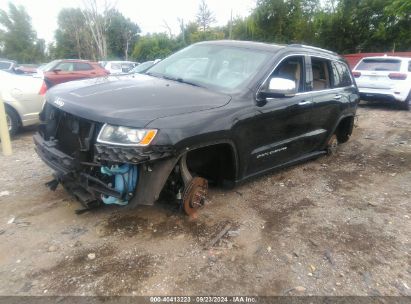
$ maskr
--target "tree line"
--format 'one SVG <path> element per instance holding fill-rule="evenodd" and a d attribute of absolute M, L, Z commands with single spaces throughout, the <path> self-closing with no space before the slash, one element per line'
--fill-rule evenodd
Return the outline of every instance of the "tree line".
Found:
<path fill-rule="evenodd" d="M 83 0 L 84 8 L 63 8 L 58 15 L 58 28 L 55 32 L 55 41 L 46 46 L 44 40 L 38 38 L 32 27 L 30 17 L 23 7 L 9 3 L 8 12 L 0 9 L 0 57 L 5 57 L 23 62 L 42 62 L 57 58 L 80 58 L 96 60 L 117 59 L 129 59 L 140 61 L 162 58 L 190 44 L 204 40 L 227 39 L 260 41 L 272 43 L 303 43 L 329 49 L 339 53 L 406 51 L 411 50 L 411 0 L 331 0 L 324 2 L 320 0 L 257 0 L 255 7 L 246 18 L 235 17 L 223 26 L 215 26 L 215 17 L 204 0 L 200 2 L 197 14 L 188 23 L 179 18 L 180 34 L 173 35 L 168 24 L 164 22 L 165 32 L 143 35 L 138 24 L 126 17 L 107 1 L 103 5 L 97 0 Z"/>

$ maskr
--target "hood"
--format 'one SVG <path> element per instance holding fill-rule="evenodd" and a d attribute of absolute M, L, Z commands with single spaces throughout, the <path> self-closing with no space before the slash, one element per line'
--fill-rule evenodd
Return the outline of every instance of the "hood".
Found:
<path fill-rule="evenodd" d="M 207 89 L 191 85 L 140 74 L 116 77 L 111 76 L 64 83 L 56 86 L 49 90 L 46 96 L 47 102 L 69 113 L 89 120 L 117 125 L 136 127 L 143 127 L 153 120 L 159 118 L 206 110 L 223 106 L 229 102 L 231 98 L 229 95 L 213 92 Z"/>

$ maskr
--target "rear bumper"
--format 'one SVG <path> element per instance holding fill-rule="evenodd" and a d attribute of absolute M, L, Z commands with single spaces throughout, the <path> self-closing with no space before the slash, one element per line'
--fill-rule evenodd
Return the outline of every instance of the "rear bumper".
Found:
<path fill-rule="evenodd" d="M 408 94 L 403 93 L 397 94 L 394 92 L 390 90 L 383 90 L 377 89 L 363 88 L 359 87 L 360 98 L 363 100 L 370 101 L 379 101 L 393 103 L 403 102 L 406 101 Z"/>

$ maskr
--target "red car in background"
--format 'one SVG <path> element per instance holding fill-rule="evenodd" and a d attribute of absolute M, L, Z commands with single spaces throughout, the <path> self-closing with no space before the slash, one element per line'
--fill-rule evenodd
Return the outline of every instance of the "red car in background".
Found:
<path fill-rule="evenodd" d="M 43 74 L 45 82 L 49 88 L 57 84 L 75 80 L 105 76 L 109 74 L 109 72 L 103 68 L 96 62 L 89 61 L 85 60 L 71 59 L 66 59 L 64 60 L 55 60 L 38 68 L 39 73 Z"/>

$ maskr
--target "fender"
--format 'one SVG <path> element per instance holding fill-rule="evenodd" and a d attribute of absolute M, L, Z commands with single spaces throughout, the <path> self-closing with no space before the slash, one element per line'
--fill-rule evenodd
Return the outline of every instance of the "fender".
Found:
<path fill-rule="evenodd" d="M 202 148 L 220 144 L 226 144 L 230 145 L 234 159 L 235 179 L 237 179 L 238 173 L 238 157 L 234 142 L 227 139 L 222 139 L 203 143 L 185 148 L 177 152 L 174 157 L 140 165 L 140 175 L 137 187 L 136 188 L 136 195 L 130 200 L 129 205 L 125 208 L 133 208 L 139 205 L 153 205 L 157 201 L 166 182 L 172 171 L 182 156 L 191 151 Z"/>

